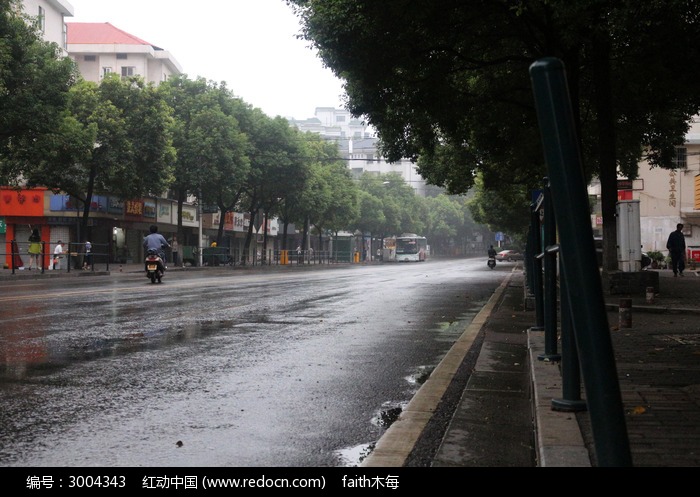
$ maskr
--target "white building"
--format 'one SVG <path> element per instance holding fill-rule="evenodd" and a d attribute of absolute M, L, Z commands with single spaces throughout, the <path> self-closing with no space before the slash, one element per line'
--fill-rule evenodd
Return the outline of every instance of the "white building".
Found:
<path fill-rule="evenodd" d="M 700 249 L 700 116 L 692 120 L 690 129 L 686 135 L 684 146 L 678 147 L 675 161 L 677 168 L 672 170 L 659 168 L 651 168 L 645 160 L 639 164 L 638 180 L 630 181 L 623 178 L 618 180 L 618 200 L 639 200 L 639 216 L 642 251 L 659 251 L 667 255 L 666 244 L 669 234 L 676 229 L 678 222 L 683 224 L 687 247 Z M 602 222 L 600 214 L 593 214 L 592 221 L 594 230 L 600 233 Z M 600 195 L 600 185 L 594 182 L 589 189 L 589 194 Z"/>
<path fill-rule="evenodd" d="M 315 132 L 338 143 L 341 156 L 346 160 L 353 176 L 358 177 L 363 173 L 378 174 L 398 173 L 418 194 L 425 195 L 426 182 L 417 172 L 415 164 L 406 159 L 393 163 L 388 163 L 379 153 L 377 149 L 378 140 L 372 128 L 362 121 L 352 116 L 349 111 L 330 107 L 316 107 L 315 112 L 315 117 L 304 120 L 289 119 L 289 122 L 303 132 Z"/>
<path fill-rule="evenodd" d="M 43 39 L 50 42 L 54 42 L 66 52 L 66 29 L 65 18 L 74 16 L 74 8 L 67 0 L 23 0 L 22 7 L 25 14 L 36 19 L 41 34 Z"/>
<path fill-rule="evenodd" d="M 633 198 L 640 200 L 640 227 L 643 250 L 658 250 L 666 253 L 666 242 L 670 233 L 675 230 L 677 223 L 683 223 L 687 247 L 700 247 L 700 118 L 694 118 L 683 147 L 679 147 L 676 161 L 678 169 L 671 170 L 656 168 L 650 169 L 647 163 L 640 164 L 639 176 L 640 182 L 637 191 L 633 190 Z"/>
<path fill-rule="evenodd" d="M 168 51 L 121 30 L 106 21 L 105 23 L 67 23 L 67 50 L 70 57 L 75 61 L 82 76 L 88 81 L 99 82 L 106 74 L 115 73 L 123 77 L 140 76 L 147 82 L 158 83 L 165 81 L 171 76 L 182 74 L 182 67 Z"/>

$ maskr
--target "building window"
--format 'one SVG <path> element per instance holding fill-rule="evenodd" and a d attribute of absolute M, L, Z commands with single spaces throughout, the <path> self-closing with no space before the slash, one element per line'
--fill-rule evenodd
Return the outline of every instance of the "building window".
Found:
<path fill-rule="evenodd" d="M 116 55 L 116 59 L 119 60 L 126 60 L 127 58 L 127 54 L 125 53 L 117 53 Z"/>
<path fill-rule="evenodd" d="M 67 25 L 64 23 L 63 22 L 62 29 L 62 36 L 63 46 L 64 50 L 67 50 Z"/>
<path fill-rule="evenodd" d="M 366 154 L 366 163 L 368 163 L 369 164 L 374 162 L 374 156 L 371 154 Z"/>
<path fill-rule="evenodd" d="M 135 75 L 136 74 L 135 69 L 135 67 L 131 66 L 123 66 L 121 69 L 121 76 L 124 77 L 130 77 Z"/>
<path fill-rule="evenodd" d="M 345 117 L 347 116 L 336 116 L 336 122 L 345 122 Z"/>
<path fill-rule="evenodd" d="M 46 16 L 45 9 L 39 5 L 38 9 L 37 24 L 37 28 L 43 33 L 45 33 L 46 20 Z"/>
<path fill-rule="evenodd" d="M 85 55 L 84 57 L 84 61 L 89 62 L 95 62 L 96 60 L 96 55 Z"/>
<path fill-rule="evenodd" d="M 687 149 L 684 147 L 676 147 L 676 157 L 673 162 L 675 169 L 687 169 Z"/>
<path fill-rule="evenodd" d="M 113 72 L 111 67 L 103 67 L 102 70 L 102 76 L 103 78 L 109 74 L 110 74 Z"/>

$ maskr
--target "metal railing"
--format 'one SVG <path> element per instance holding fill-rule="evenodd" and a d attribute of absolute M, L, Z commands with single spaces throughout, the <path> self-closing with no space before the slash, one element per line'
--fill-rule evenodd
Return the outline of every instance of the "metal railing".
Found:
<path fill-rule="evenodd" d="M 109 271 L 111 253 L 109 244 L 98 244 L 92 243 L 90 254 L 85 251 L 86 243 L 65 243 L 67 248 L 62 254 L 59 268 L 54 270 L 67 271 L 85 269 L 93 271 L 103 269 Z M 14 275 L 17 270 L 27 270 L 29 266 L 29 259 L 32 255 L 28 253 L 29 242 L 20 242 L 16 240 L 9 240 L 10 252 L 0 252 L 0 256 L 5 260 L 10 256 L 9 268 Z M 53 267 L 51 260 L 54 256 L 53 250 L 49 250 L 51 244 L 42 240 L 41 245 L 41 252 L 38 256 L 39 265 L 37 269 L 42 273 Z"/>
<path fill-rule="evenodd" d="M 108 272 L 111 256 L 111 246 L 108 244 L 101 244 L 91 243 L 91 249 L 89 253 L 86 252 L 86 243 L 81 243 L 72 242 L 68 244 L 67 256 L 68 260 L 67 265 L 67 271 L 70 272 L 71 268 L 75 270 L 87 270 L 94 271 L 103 268 Z"/>
<path fill-rule="evenodd" d="M 204 266 L 228 266 L 232 267 L 241 266 L 291 265 L 310 265 L 347 263 L 358 262 L 357 252 L 339 251 L 291 250 L 274 250 L 268 251 L 269 257 L 262 253 L 255 252 L 245 259 L 240 251 L 231 249 L 227 247 L 209 247 L 202 250 L 202 261 Z"/>

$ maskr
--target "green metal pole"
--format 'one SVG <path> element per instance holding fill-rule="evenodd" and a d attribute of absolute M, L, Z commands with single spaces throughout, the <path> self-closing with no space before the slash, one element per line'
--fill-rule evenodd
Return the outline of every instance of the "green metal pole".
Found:
<path fill-rule="evenodd" d="M 568 293 L 567 279 L 563 275 L 560 279 L 561 307 L 561 345 L 562 355 L 561 359 L 562 393 L 562 398 L 552 398 L 552 409 L 556 411 L 573 412 L 583 411 L 587 409 L 586 403 L 581 397 L 581 385 L 580 364 L 577 351 L 575 346 L 574 329 L 569 306 Z"/>
<path fill-rule="evenodd" d="M 544 287 L 544 309 L 545 351 L 537 359 L 555 362 L 561 359 L 557 345 L 558 341 L 557 312 L 558 297 L 557 286 L 557 252 L 549 250 L 556 243 L 556 223 L 549 180 L 545 178 L 543 191 L 544 197 L 543 207 L 544 211 L 543 241 Z"/>
<path fill-rule="evenodd" d="M 588 205 L 587 187 L 584 178 L 566 77 L 562 61 L 555 58 L 544 58 L 530 65 L 530 74 L 546 163 L 548 170 L 555 214 L 559 230 L 562 271 L 567 282 L 568 297 L 580 359 L 598 464 L 605 467 L 632 465 L 630 450 L 618 378 L 599 271 L 597 265 Z"/>
<path fill-rule="evenodd" d="M 535 308 L 536 324 L 529 330 L 536 331 L 542 331 L 545 329 L 544 324 L 544 302 L 542 269 L 543 269 L 541 253 L 542 252 L 541 233 L 539 215 L 539 206 L 533 208 L 531 215 L 532 245 L 532 258 L 533 278 L 534 286 L 533 291 L 535 298 Z"/>

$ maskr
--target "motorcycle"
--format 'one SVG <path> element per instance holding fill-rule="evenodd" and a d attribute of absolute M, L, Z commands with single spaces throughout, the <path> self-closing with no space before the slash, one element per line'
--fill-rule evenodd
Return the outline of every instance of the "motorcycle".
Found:
<path fill-rule="evenodd" d="M 487 264 L 489 268 L 494 269 L 496 265 L 496 260 L 494 256 L 490 256 L 488 259 Z"/>
<path fill-rule="evenodd" d="M 146 277 L 150 279 L 152 283 L 161 283 L 161 281 L 165 271 L 165 266 L 163 260 L 155 249 L 149 249 L 146 258 L 145 263 Z"/>

